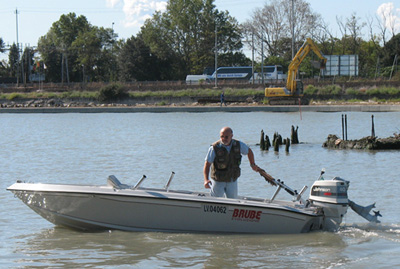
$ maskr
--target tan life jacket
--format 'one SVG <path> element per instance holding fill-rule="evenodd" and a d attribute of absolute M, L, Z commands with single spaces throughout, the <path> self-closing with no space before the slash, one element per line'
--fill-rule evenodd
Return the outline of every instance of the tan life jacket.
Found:
<path fill-rule="evenodd" d="M 240 150 L 240 142 L 236 140 L 232 139 L 231 144 L 231 149 L 229 154 L 227 149 L 223 146 L 220 140 L 212 144 L 213 148 L 215 152 L 215 157 L 214 161 L 211 166 L 211 178 L 216 181 L 227 182 L 236 181 L 240 175 L 241 171 L 240 167 L 241 161 L 242 156 Z"/>

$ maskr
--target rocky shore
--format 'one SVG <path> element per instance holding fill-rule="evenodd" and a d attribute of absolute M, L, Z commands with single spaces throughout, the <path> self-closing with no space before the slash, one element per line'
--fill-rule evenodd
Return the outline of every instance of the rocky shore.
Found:
<path fill-rule="evenodd" d="M 303 111 L 326 112 L 356 111 L 369 112 L 377 112 L 400 111 L 400 103 L 380 103 L 371 101 L 355 103 L 333 102 L 335 101 L 323 102 L 313 102 L 305 106 L 273 106 L 267 105 L 262 102 L 263 98 L 256 96 L 250 97 L 238 97 L 227 100 L 227 105 L 221 107 L 218 99 L 206 98 L 185 97 L 179 98 L 163 98 L 155 97 L 131 99 L 120 101 L 106 103 L 90 100 L 67 100 L 51 98 L 30 99 L 0 100 L 0 113 L 66 113 L 70 112 L 79 113 L 123 112 L 213 112 L 217 111 L 234 112 L 266 111 L 277 112 L 296 112 Z"/>
<path fill-rule="evenodd" d="M 394 134 L 393 136 L 386 138 L 381 138 L 370 136 L 366 137 L 356 140 L 341 140 L 338 136 L 330 134 L 327 139 L 323 144 L 323 147 L 334 149 L 358 149 L 377 150 L 400 149 L 400 134 Z"/>

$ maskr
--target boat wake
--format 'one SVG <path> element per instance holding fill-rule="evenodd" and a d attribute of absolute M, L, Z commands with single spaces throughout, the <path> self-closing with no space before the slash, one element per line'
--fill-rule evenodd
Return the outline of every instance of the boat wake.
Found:
<path fill-rule="evenodd" d="M 376 238 L 385 239 L 393 242 L 400 243 L 400 224 L 390 224 L 374 223 L 366 223 L 358 224 L 358 223 L 342 225 L 338 233 L 349 237 L 358 238 L 371 239 Z"/>

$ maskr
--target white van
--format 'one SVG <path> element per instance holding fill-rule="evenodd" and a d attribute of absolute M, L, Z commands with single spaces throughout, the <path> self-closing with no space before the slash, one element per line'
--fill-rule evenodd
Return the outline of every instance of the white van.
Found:
<path fill-rule="evenodd" d="M 209 83 L 209 76 L 207 75 L 187 75 L 186 80 L 186 84 L 191 85 L 198 85 L 204 83 Z"/>

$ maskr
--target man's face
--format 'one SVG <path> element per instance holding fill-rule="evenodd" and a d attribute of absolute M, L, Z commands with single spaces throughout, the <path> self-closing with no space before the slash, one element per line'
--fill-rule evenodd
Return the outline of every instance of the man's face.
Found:
<path fill-rule="evenodd" d="M 230 145 L 233 135 L 231 131 L 229 130 L 222 130 L 220 133 L 220 138 L 222 143 L 227 146 Z"/>

